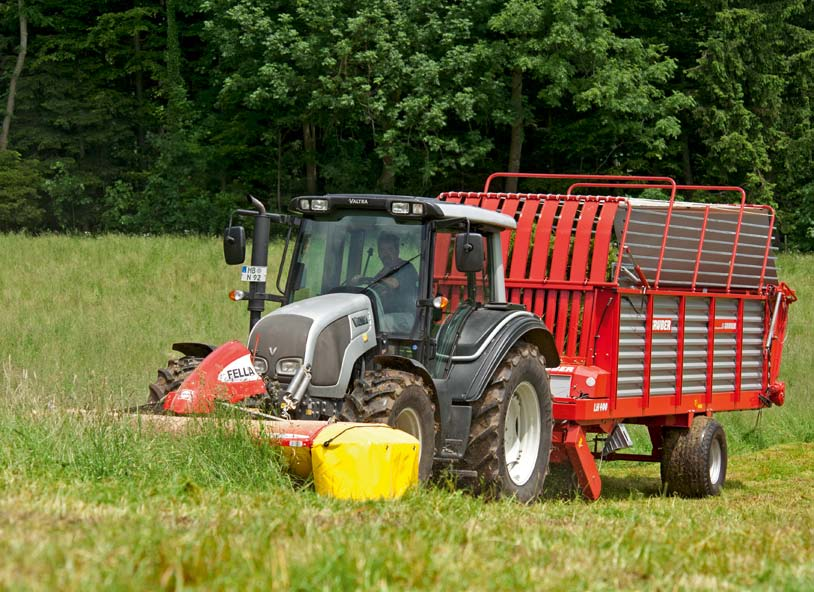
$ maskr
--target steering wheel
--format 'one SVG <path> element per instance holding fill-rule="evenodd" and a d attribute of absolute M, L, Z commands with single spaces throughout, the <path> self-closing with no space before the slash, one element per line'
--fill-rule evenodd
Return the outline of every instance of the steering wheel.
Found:
<path fill-rule="evenodd" d="M 344 281 L 341 285 L 344 286 L 366 286 L 374 281 L 376 277 L 368 276 L 354 276 Z"/>

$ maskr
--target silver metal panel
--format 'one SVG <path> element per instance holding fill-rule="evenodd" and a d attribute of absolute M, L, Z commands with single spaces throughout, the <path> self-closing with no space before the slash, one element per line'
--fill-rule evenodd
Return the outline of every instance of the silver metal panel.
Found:
<path fill-rule="evenodd" d="M 617 396 L 622 397 L 642 397 L 645 371 L 644 361 L 647 305 L 648 298 L 630 296 L 622 298 L 620 321 L 620 345 L 617 372 Z M 676 384 L 677 332 L 678 320 L 678 298 L 655 296 L 653 304 L 654 319 L 671 319 L 671 332 L 653 332 L 651 343 L 650 378 L 650 394 L 654 396 L 675 394 Z"/>
<path fill-rule="evenodd" d="M 743 340 L 742 345 L 741 390 L 760 390 L 763 380 L 763 340 L 764 328 L 766 323 L 764 302 L 757 300 L 745 300 L 744 305 Z"/>
<path fill-rule="evenodd" d="M 682 378 L 682 394 L 699 393 L 706 392 L 706 377 L 708 342 L 709 298 L 687 298 L 685 302 L 684 344 Z"/>
<path fill-rule="evenodd" d="M 676 376 L 678 319 L 679 297 L 655 296 L 653 303 L 653 319 L 670 319 L 670 333 L 653 331 L 651 342 L 650 378 L 650 395 L 653 396 L 674 394 L 676 389 Z"/>
<path fill-rule="evenodd" d="M 617 397 L 632 397 L 641 396 L 643 391 L 643 379 L 644 375 L 643 366 L 645 342 L 645 323 L 647 307 L 647 299 L 643 297 L 631 296 L 623 296 L 620 306 L 619 351 L 619 363 L 617 375 Z"/>
<path fill-rule="evenodd" d="M 690 287 L 698 264 L 696 287 L 725 287 L 729 276 L 738 225 L 739 206 L 710 206 L 700 253 L 699 247 L 705 222 L 705 205 L 676 202 L 672 211 L 659 281 L 661 287 Z M 621 204 L 615 222 L 616 239 L 620 240 L 628 208 L 631 212 L 626 237 L 626 245 L 651 284 L 655 281 L 659 264 L 659 257 L 667 219 L 668 201 L 633 199 Z M 743 213 L 732 272 L 731 288 L 753 289 L 759 286 L 770 228 L 770 214 L 767 210 L 745 209 Z M 771 284 L 777 284 L 776 255 L 774 248 L 769 250 L 764 281 Z M 622 263 L 632 271 L 633 263 L 629 257 L 624 257 Z M 620 278 L 630 281 L 630 276 L 621 273 Z"/>
<path fill-rule="evenodd" d="M 557 375 L 551 374 L 549 376 L 550 388 L 552 397 L 557 398 L 570 398 L 572 376 L 568 375 Z"/>
<path fill-rule="evenodd" d="M 724 392 L 735 392 L 735 374 L 737 350 L 737 332 L 717 332 L 714 336 L 713 373 L 712 387 L 713 393 Z M 715 317 L 717 321 L 726 320 L 737 321 L 738 301 L 733 299 L 717 298 L 716 303 Z"/>
<path fill-rule="evenodd" d="M 673 395 L 676 389 L 676 376 L 680 370 L 682 378 L 682 394 L 706 393 L 710 320 L 710 297 L 687 297 L 685 303 L 683 367 L 677 368 L 678 297 L 652 296 L 653 300 L 654 319 L 671 319 L 671 332 L 653 332 L 650 365 L 650 396 Z M 645 343 L 647 298 L 638 296 L 624 296 L 620 306 L 620 332 L 617 374 L 617 396 L 624 398 L 642 396 L 645 371 Z M 757 390 L 761 388 L 763 377 L 763 338 L 765 322 L 765 305 L 761 300 L 744 300 L 741 374 L 741 390 Z M 738 344 L 738 332 L 719 332 L 714 335 L 713 380 L 713 393 L 734 392 Z M 717 297 L 715 320 L 738 320 L 738 300 L 733 298 Z"/>
<path fill-rule="evenodd" d="M 369 331 L 362 333 L 355 331 L 343 355 L 340 375 L 336 384 L 325 386 L 310 385 L 308 391 L 310 396 L 337 398 L 344 397 L 355 361 L 368 350 L 376 346 L 375 328 L 372 323 L 373 315 L 372 307 L 368 297 L 360 294 L 350 294 L 338 293 L 323 295 L 299 301 L 277 309 L 263 317 L 255 326 L 249 336 L 248 345 L 250 349 L 262 333 L 268 333 L 276 339 L 273 345 L 295 337 L 276 331 L 275 327 L 279 318 L 294 315 L 311 320 L 303 354 L 303 364 L 315 366 L 321 362 L 317 359 L 316 344 L 319 336 L 326 327 L 345 316 L 349 325 L 351 316 L 365 316 L 368 322 Z"/>
<path fill-rule="evenodd" d="M 473 206 L 460 204 L 448 203 L 443 201 L 439 201 L 433 204 L 440 208 L 444 216 L 449 219 L 456 218 L 467 218 L 473 223 L 482 224 L 505 229 L 515 229 L 517 225 L 515 219 L 509 216 L 489 210 Z"/>

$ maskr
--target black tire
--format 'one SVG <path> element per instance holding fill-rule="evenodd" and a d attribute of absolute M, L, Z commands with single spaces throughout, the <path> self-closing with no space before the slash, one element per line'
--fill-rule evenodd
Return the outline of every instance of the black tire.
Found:
<path fill-rule="evenodd" d="M 178 389 L 182 383 L 203 360 L 201 357 L 189 356 L 185 356 L 181 358 L 169 360 L 166 368 L 159 369 L 156 382 L 150 384 L 149 389 L 148 402 L 140 408 L 143 411 L 150 411 L 159 412 L 163 411 L 163 403 L 168 393 Z"/>
<path fill-rule="evenodd" d="M 365 373 L 362 383 L 367 387 L 358 386 L 347 396 L 339 417 L 345 421 L 369 423 L 385 423 L 409 433 L 420 441 L 419 476 L 420 481 L 425 481 L 431 476 L 435 449 L 435 439 L 437 431 L 436 409 L 429 390 L 420 377 L 411 373 L 392 369 L 384 369 Z"/>
<path fill-rule="evenodd" d="M 725 483 L 727 464 L 727 447 L 724 429 L 718 422 L 708 417 L 696 417 L 689 429 L 681 428 L 665 428 L 662 449 L 661 474 L 663 489 L 667 494 L 677 494 L 684 497 L 704 497 L 719 495 Z"/>
<path fill-rule="evenodd" d="M 464 457 L 465 468 L 478 474 L 478 488 L 488 495 L 513 497 L 522 502 L 531 502 L 542 493 L 550 456 L 553 422 L 549 382 L 544 360 L 535 344 L 519 342 L 511 348 L 494 374 L 482 397 L 473 404 L 473 416 L 468 445 Z M 508 452 L 512 456 L 519 447 L 517 461 L 507 461 L 506 443 L 519 445 Z M 519 441 L 528 437 L 526 444 L 536 448 L 534 452 L 523 451 Z M 505 424 L 512 407 L 511 416 L 517 415 L 514 426 Z M 536 403 L 536 409 L 522 404 L 532 400 Z M 520 424 L 527 422 L 528 429 L 524 430 Z M 539 425 L 537 430 L 532 427 L 535 422 Z M 538 438 L 534 436 L 535 430 L 540 434 Z M 536 456 L 524 456 L 536 452 Z"/>

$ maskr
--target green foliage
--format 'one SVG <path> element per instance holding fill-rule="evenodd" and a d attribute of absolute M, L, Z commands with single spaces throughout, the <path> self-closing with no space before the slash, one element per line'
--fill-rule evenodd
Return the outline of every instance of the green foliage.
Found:
<path fill-rule="evenodd" d="M 30 36 L 28 56 L 18 87 L 9 145 L 27 161 L 42 162 L 36 228 L 168 232 L 214 230 L 223 224 L 222 216 L 247 191 L 264 197 L 269 204 L 303 192 L 380 191 L 431 195 L 442 190 L 478 188 L 487 174 L 510 166 L 534 172 L 666 174 L 686 183 L 745 185 L 751 201 L 775 205 L 787 246 L 814 249 L 814 138 L 811 103 L 814 84 L 814 6 L 802 0 L 712 2 L 645 0 L 523 0 L 470 2 L 307 0 L 300 2 L 246 0 L 100 1 L 25 0 Z M 5 97 L 18 46 L 17 2 L 0 6 L 0 96 Z"/>
<path fill-rule="evenodd" d="M 36 230 L 41 226 L 44 216 L 39 191 L 42 185 L 42 179 L 39 172 L 39 162 L 32 160 L 24 160 L 19 153 L 12 151 L 0 152 L 0 231 Z"/>

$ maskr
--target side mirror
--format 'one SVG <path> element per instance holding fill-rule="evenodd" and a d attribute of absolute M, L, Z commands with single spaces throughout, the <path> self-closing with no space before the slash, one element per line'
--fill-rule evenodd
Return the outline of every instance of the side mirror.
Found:
<path fill-rule="evenodd" d="M 246 245 L 246 237 L 245 228 L 241 226 L 230 226 L 225 229 L 223 243 L 224 255 L 226 263 L 230 265 L 237 265 L 243 263 L 245 259 Z"/>
<path fill-rule="evenodd" d="M 455 265 L 458 270 L 465 273 L 482 271 L 484 263 L 483 236 L 478 233 L 458 233 L 455 238 Z"/>

